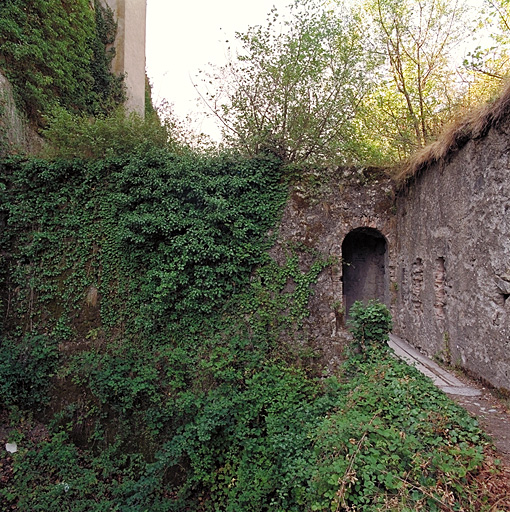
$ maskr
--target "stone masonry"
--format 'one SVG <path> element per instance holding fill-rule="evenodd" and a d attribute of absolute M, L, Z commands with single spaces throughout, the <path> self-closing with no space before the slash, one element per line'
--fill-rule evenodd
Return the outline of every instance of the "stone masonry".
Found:
<path fill-rule="evenodd" d="M 376 298 L 386 303 L 392 310 L 395 334 L 408 341 L 427 355 L 463 369 L 475 377 L 501 390 L 510 391 L 510 116 L 485 133 L 468 141 L 460 150 L 449 153 L 445 159 L 424 169 L 397 193 L 389 179 L 369 171 L 336 171 L 323 181 L 320 190 L 310 191 L 308 184 L 294 188 L 284 213 L 278 242 L 272 252 L 278 261 L 283 261 L 286 246 L 300 247 L 303 271 L 311 264 L 310 250 L 334 257 L 339 261 L 320 274 L 310 305 L 311 313 L 305 328 L 305 337 L 311 345 L 322 349 L 325 365 L 335 367 L 347 342 L 346 313 L 354 300 Z"/>
<path fill-rule="evenodd" d="M 326 182 L 322 176 L 320 189 L 315 189 L 308 182 L 294 187 L 285 209 L 280 227 L 278 241 L 272 250 L 272 255 L 281 265 L 291 249 L 298 252 L 302 271 L 308 270 L 314 259 L 314 253 L 320 253 L 324 258 L 332 257 L 336 262 L 320 274 L 310 302 L 310 315 L 304 325 L 304 343 L 323 354 L 322 364 L 332 369 L 340 362 L 348 338 L 346 326 L 346 307 L 344 293 L 342 255 L 344 239 L 348 234 L 361 228 L 376 233 L 387 242 L 388 252 L 385 256 L 385 263 L 381 277 L 384 288 L 378 298 L 389 304 L 391 295 L 389 283 L 393 278 L 392 256 L 388 256 L 395 245 L 395 216 L 391 213 L 393 202 L 393 187 L 390 180 L 383 175 L 369 171 L 360 171 L 353 176 L 351 171 L 336 170 L 331 172 Z M 375 287 L 368 284 L 368 289 L 375 291 Z"/>
<path fill-rule="evenodd" d="M 436 164 L 420 173 L 397 197 L 396 208 L 395 286 L 398 290 L 393 310 L 396 333 L 409 341 L 428 355 L 459 367 L 499 388 L 510 390 L 510 123 L 508 119 L 496 128 L 492 128 L 486 136 L 471 140 L 445 163 Z"/>

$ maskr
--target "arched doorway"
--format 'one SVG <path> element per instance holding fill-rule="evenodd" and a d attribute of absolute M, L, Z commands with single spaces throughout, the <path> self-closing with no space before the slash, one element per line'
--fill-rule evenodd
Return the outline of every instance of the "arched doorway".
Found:
<path fill-rule="evenodd" d="M 342 275 L 345 312 L 347 316 L 352 304 L 358 300 L 364 301 L 372 299 L 377 299 L 385 303 L 387 302 L 387 279 L 386 275 L 387 249 L 387 243 L 385 237 L 378 230 L 370 228 L 357 228 L 346 235 L 342 245 Z"/>

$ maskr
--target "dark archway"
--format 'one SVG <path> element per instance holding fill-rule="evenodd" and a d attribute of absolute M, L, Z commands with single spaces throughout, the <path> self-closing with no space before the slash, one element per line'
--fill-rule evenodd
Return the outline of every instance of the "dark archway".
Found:
<path fill-rule="evenodd" d="M 387 278 L 386 280 L 387 244 L 386 239 L 378 230 L 370 228 L 358 228 L 347 234 L 342 244 L 343 291 L 346 316 L 352 304 L 357 300 L 364 301 L 371 299 L 377 299 L 386 304 Z"/>

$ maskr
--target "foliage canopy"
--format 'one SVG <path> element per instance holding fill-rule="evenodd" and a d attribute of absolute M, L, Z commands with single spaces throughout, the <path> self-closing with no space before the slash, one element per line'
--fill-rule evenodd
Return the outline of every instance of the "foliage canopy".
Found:
<path fill-rule="evenodd" d="M 361 0 L 348 5 L 338 2 L 325 4 L 311 0 L 297 0 L 292 4 L 288 18 L 280 15 L 276 9 L 272 10 L 265 25 L 252 27 L 235 37 L 239 48 L 227 65 L 204 75 L 202 96 L 211 111 L 220 121 L 226 142 L 252 155 L 262 150 L 272 151 L 284 161 L 301 167 L 355 163 L 360 164 L 391 165 L 403 160 L 436 138 L 450 121 L 462 113 L 461 109 L 490 98 L 489 78 L 499 84 L 507 72 L 507 1 L 491 1 L 486 15 L 460 1 L 430 0 Z M 491 31 L 497 43 L 494 47 L 473 49 L 476 34 Z M 477 86 L 481 74 L 485 76 L 484 84 Z M 465 59 L 463 53 L 470 50 L 470 59 Z"/>
<path fill-rule="evenodd" d="M 361 4 L 362 13 L 358 15 L 365 28 L 366 49 L 383 57 L 378 72 L 378 85 L 364 103 L 360 118 L 367 131 L 366 136 L 373 139 L 376 145 L 378 137 L 390 142 L 385 151 L 394 158 L 408 156 L 428 143 L 439 134 L 444 123 L 451 119 L 460 97 L 465 93 L 457 73 L 462 60 L 453 58 L 455 51 L 468 34 L 468 29 L 464 21 L 466 10 L 460 3 L 440 0 L 369 0 Z"/>
<path fill-rule="evenodd" d="M 270 151 L 289 164 L 310 164 L 319 165 L 357 161 L 364 148 L 354 135 L 354 121 L 359 103 L 372 85 L 369 77 L 371 64 L 364 51 L 362 38 L 353 19 L 345 12 L 340 14 L 320 8 L 316 0 L 303 0 L 292 4 L 289 19 L 281 19 L 275 8 L 270 12 L 267 25 L 250 27 L 245 34 L 237 33 L 241 48 L 236 58 L 232 58 L 228 65 L 207 76 L 205 81 L 213 84 L 205 98 L 212 111 L 221 121 L 226 141 L 242 148 L 249 156 L 262 151 Z"/>

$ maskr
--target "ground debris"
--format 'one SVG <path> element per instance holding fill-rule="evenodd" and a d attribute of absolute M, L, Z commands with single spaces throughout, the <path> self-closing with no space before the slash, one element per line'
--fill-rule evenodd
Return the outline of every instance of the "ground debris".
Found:
<path fill-rule="evenodd" d="M 476 510 L 492 512 L 505 512 L 510 511 L 510 467 L 504 464 L 498 457 L 498 453 L 493 449 L 489 447 L 485 449 L 485 457 L 480 470 L 474 477 L 473 484 L 479 491 L 474 495 L 478 496 L 477 502 L 473 504 L 473 509 Z"/>

